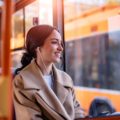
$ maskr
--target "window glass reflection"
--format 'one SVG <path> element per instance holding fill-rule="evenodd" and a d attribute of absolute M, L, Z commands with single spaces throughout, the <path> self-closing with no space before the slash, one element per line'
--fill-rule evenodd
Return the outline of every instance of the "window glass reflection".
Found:
<path fill-rule="evenodd" d="M 53 25 L 53 8 L 52 3 L 53 5 L 52 1 L 54 0 L 39 0 L 39 6 L 40 10 L 39 14 L 40 20 L 40 24 L 48 24 Z"/>
<path fill-rule="evenodd" d="M 24 46 L 24 37 L 23 26 L 24 28 L 23 23 L 23 9 L 19 10 L 18 12 L 14 13 L 13 17 L 12 32 L 11 47 L 11 49 L 20 48 Z"/>
<path fill-rule="evenodd" d="M 40 24 L 48 24 L 52 25 L 53 23 L 53 16 L 52 11 L 53 13 L 52 8 L 52 0 L 44 0 L 46 1 L 42 0 L 36 0 L 36 1 L 29 5 L 25 7 L 25 28 L 26 34 L 27 32 L 32 26 Z"/>
<path fill-rule="evenodd" d="M 25 32 L 26 34 L 28 30 L 34 25 L 38 25 L 39 23 L 39 1 L 37 0 L 36 1 L 25 7 Z"/>

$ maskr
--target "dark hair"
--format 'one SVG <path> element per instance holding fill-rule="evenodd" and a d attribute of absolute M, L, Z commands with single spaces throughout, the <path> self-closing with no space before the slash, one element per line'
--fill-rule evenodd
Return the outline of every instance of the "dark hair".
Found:
<path fill-rule="evenodd" d="M 36 48 L 44 45 L 45 41 L 50 34 L 51 34 L 53 30 L 57 30 L 58 31 L 56 28 L 49 25 L 39 25 L 32 27 L 28 32 L 26 37 L 26 41 L 25 46 L 26 51 L 23 55 L 21 60 L 22 66 L 20 69 L 19 67 L 17 71 L 16 69 L 17 72 L 24 68 L 26 66 L 30 63 L 32 59 L 36 57 L 36 53 L 35 50 Z"/>

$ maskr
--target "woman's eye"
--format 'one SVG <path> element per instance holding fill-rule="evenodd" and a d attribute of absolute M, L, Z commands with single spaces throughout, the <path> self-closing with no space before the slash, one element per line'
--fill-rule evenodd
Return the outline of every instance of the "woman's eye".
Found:
<path fill-rule="evenodd" d="M 58 42 L 56 41 L 52 41 L 52 44 L 58 44 Z"/>
<path fill-rule="evenodd" d="M 63 47 L 64 47 L 63 42 L 59 43 L 58 41 L 54 41 L 50 42 L 53 44 L 60 45 Z"/>

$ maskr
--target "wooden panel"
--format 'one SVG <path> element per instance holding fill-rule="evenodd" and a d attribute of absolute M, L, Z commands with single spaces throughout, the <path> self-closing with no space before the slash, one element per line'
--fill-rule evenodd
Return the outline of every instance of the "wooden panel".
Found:
<path fill-rule="evenodd" d="M 35 1 L 36 0 L 21 0 L 17 2 L 16 1 L 15 8 L 15 12 L 26 6 L 31 3 Z"/>
<path fill-rule="evenodd" d="M 0 120 L 8 120 L 8 118 L 2 117 L 0 117 Z"/>

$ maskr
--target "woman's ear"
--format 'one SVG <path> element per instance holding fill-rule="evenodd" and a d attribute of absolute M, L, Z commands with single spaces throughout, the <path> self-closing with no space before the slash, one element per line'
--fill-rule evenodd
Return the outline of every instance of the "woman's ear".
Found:
<path fill-rule="evenodd" d="M 41 48 L 39 47 L 37 47 L 35 51 L 36 51 L 36 57 L 39 57 L 40 59 L 41 52 Z"/>
<path fill-rule="evenodd" d="M 35 50 L 37 52 L 41 51 L 40 50 L 38 46 Z"/>
<path fill-rule="evenodd" d="M 41 52 L 41 47 L 39 47 L 39 51 Z"/>

